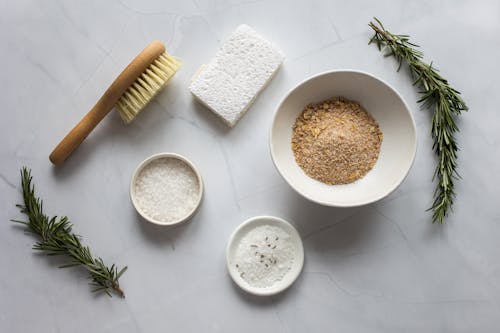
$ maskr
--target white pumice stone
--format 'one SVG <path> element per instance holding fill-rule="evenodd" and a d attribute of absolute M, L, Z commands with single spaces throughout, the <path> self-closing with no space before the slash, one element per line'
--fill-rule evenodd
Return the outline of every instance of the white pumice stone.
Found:
<path fill-rule="evenodd" d="M 189 88 L 192 93 L 199 101 L 210 109 L 222 119 L 228 126 L 233 127 L 251 105 L 257 96 L 271 80 L 283 61 L 284 57 L 277 47 L 265 39 L 247 25 L 240 25 L 223 45 L 212 60 L 200 70 L 198 76 L 194 78 Z"/>

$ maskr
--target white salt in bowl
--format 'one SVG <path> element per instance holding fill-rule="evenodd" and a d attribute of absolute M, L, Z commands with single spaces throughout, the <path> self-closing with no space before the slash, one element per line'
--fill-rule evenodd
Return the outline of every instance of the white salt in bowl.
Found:
<path fill-rule="evenodd" d="M 240 288 L 249 293 L 260 296 L 268 296 L 276 294 L 283 291 L 293 284 L 301 272 L 304 262 L 304 252 L 301 238 L 296 229 L 289 223 L 283 219 L 271 216 L 256 216 L 245 221 L 237 227 L 230 237 L 226 249 L 226 263 L 228 271 L 232 279 Z M 267 225 L 280 228 L 290 235 L 290 241 L 294 251 L 293 255 L 294 259 L 289 271 L 285 274 L 281 280 L 277 281 L 269 287 L 256 287 L 249 284 L 240 274 L 237 268 L 235 259 L 238 247 L 243 238 L 249 232 L 255 228 L 263 225 Z"/>
<path fill-rule="evenodd" d="M 413 163 L 416 154 L 417 136 L 415 123 L 408 106 L 399 93 L 387 83 L 371 74 L 355 70 L 336 70 L 318 74 L 303 81 L 286 94 L 276 110 L 270 133 L 270 148 L 273 161 L 279 173 L 292 188 L 304 197 L 319 204 L 338 207 L 354 207 L 373 203 L 387 196 L 399 186 L 407 175 Z M 339 96 L 358 102 L 378 123 L 383 134 L 383 139 L 378 159 L 374 167 L 362 178 L 352 183 L 343 185 L 328 185 L 307 176 L 296 162 L 291 146 L 292 126 L 307 104 L 316 103 Z"/>
<path fill-rule="evenodd" d="M 179 224 L 188 221 L 195 213 L 201 202 L 203 194 L 203 184 L 201 176 L 194 164 L 184 156 L 174 153 L 164 152 L 166 153 L 160 153 L 150 156 L 140 163 L 134 172 L 132 178 L 130 185 L 130 197 L 133 205 L 139 215 L 147 221 L 154 224 L 164 226 L 170 226 Z M 139 204 L 135 186 L 138 176 L 145 167 L 154 161 L 163 158 L 175 159 L 184 163 L 187 167 L 193 171 L 197 179 L 198 185 L 198 189 L 195 206 L 183 216 L 173 221 L 164 221 L 152 218 L 142 210 Z"/>

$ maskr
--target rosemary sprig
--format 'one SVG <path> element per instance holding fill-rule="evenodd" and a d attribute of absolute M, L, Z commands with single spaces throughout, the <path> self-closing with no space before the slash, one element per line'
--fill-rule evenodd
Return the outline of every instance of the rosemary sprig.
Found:
<path fill-rule="evenodd" d="M 376 17 L 376 24 L 370 21 L 369 26 L 374 30 L 374 34 L 369 43 L 375 42 L 381 52 L 388 51 L 384 56 L 394 56 L 399 63 L 398 72 L 404 62 L 408 65 L 411 74 L 415 79 L 414 84 L 422 88 L 421 97 L 418 103 L 422 103 L 423 107 L 435 109 L 432 119 L 431 135 L 434 140 L 433 149 L 438 157 L 438 163 L 434 172 L 433 181 L 437 176 L 438 182 L 434 194 L 434 201 L 429 210 L 433 210 L 433 222 L 443 222 L 453 204 L 456 195 L 454 189 L 454 181 L 459 178 L 457 171 L 457 154 L 458 148 L 455 135 L 459 130 L 456 123 L 456 117 L 468 109 L 459 92 L 449 85 L 448 81 L 440 75 L 432 63 L 428 64 L 423 61 L 423 52 L 418 49 L 418 45 L 411 43 L 408 35 L 398 35 L 390 33 Z"/>
<path fill-rule="evenodd" d="M 124 294 L 120 286 L 118 280 L 128 267 L 124 267 L 120 271 L 114 263 L 110 268 L 106 266 L 101 258 L 93 257 L 88 246 L 81 245 L 80 237 L 72 232 L 72 225 L 66 216 L 58 218 L 57 216 L 50 218 L 43 212 L 43 201 L 35 195 L 35 188 L 32 184 L 32 180 L 31 171 L 24 167 L 21 170 L 21 183 L 24 205 L 17 205 L 28 218 L 28 221 L 11 220 L 14 222 L 20 223 L 26 226 L 28 232 L 38 235 L 39 239 L 32 248 L 41 251 L 48 255 L 63 255 L 69 257 L 69 262 L 59 268 L 77 266 L 81 266 L 85 268 L 89 274 L 90 284 L 94 287 L 93 292 L 103 292 L 111 297 L 113 292 L 123 298 Z"/>

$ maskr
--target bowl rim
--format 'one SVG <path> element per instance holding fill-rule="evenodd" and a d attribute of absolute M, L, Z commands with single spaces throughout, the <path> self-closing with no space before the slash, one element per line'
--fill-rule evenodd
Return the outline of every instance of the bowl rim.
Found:
<path fill-rule="evenodd" d="M 344 208 L 365 206 L 378 201 L 388 196 L 396 190 L 404 181 L 407 177 L 414 163 L 417 151 L 418 137 L 417 129 L 414 118 L 407 103 L 400 93 L 389 83 L 373 74 L 365 71 L 353 69 L 336 69 L 334 70 L 328 70 L 312 75 L 301 81 L 288 90 L 275 109 L 269 133 L 269 145 L 271 157 L 274 165 L 280 175 L 293 190 L 306 199 L 312 202 L 326 206 Z M 398 182 L 380 195 L 368 200 L 349 203 L 334 203 L 316 199 L 308 196 L 300 191 L 293 185 L 288 180 L 277 163 L 275 155 L 273 140 L 273 134 L 277 116 L 282 106 L 289 96 L 297 89 L 306 83 L 319 77 L 337 73 L 348 73 L 365 75 L 378 81 L 391 90 L 403 103 L 405 111 L 408 115 L 411 121 L 411 124 L 415 138 L 412 149 L 412 157 L 409 165 L 403 176 Z"/>
<path fill-rule="evenodd" d="M 247 219 L 235 228 L 228 239 L 225 251 L 226 257 L 226 267 L 233 282 L 243 290 L 251 294 L 259 296 L 270 296 L 275 295 L 289 288 L 297 279 L 300 275 L 303 269 L 305 258 L 303 242 L 299 232 L 291 223 L 281 218 L 269 215 L 259 215 Z M 297 240 L 297 244 L 299 249 L 297 265 L 297 269 L 291 272 L 290 276 L 287 280 L 287 282 L 278 287 L 274 287 L 260 288 L 251 286 L 240 278 L 238 274 L 235 273 L 235 269 L 232 268 L 230 255 L 232 254 L 231 249 L 236 237 L 243 229 L 249 225 L 258 223 L 262 221 L 269 221 L 269 224 L 274 225 L 284 225 L 293 233 Z"/>
<path fill-rule="evenodd" d="M 201 203 L 203 195 L 204 187 L 201 175 L 193 163 L 185 157 L 179 154 L 171 152 L 164 152 L 151 155 L 139 163 L 132 175 L 132 176 L 129 188 L 130 199 L 137 213 L 146 221 L 159 226 L 173 226 L 187 221 L 194 215 Z M 138 175 L 144 167 L 153 161 L 161 158 L 172 158 L 177 159 L 187 164 L 192 169 L 196 176 L 199 184 L 198 198 L 195 207 L 184 216 L 177 220 L 168 222 L 157 220 L 147 215 L 140 209 L 136 200 L 134 185 Z"/>

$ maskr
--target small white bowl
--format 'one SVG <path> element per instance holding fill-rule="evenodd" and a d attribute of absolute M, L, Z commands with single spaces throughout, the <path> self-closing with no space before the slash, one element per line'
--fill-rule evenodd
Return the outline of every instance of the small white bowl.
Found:
<path fill-rule="evenodd" d="M 237 227 L 230 237 L 226 249 L 226 262 L 227 268 L 232 279 L 239 287 L 249 293 L 260 296 L 268 296 L 276 294 L 288 288 L 298 277 L 302 269 L 304 262 L 304 252 L 301 238 L 296 229 L 291 224 L 280 218 L 269 216 L 257 216 L 247 220 Z M 252 229 L 262 225 L 267 225 L 279 227 L 289 234 L 295 250 L 295 259 L 290 270 L 285 275 L 282 280 L 278 281 L 271 286 L 262 288 L 252 286 L 241 277 L 233 261 L 237 248 L 242 238 Z"/>
<path fill-rule="evenodd" d="M 416 152 L 417 137 L 415 123 L 407 104 L 396 90 L 384 81 L 368 73 L 354 70 L 336 70 L 319 74 L 307 79 L 288 92 L 279 105 L 275 114 L 270 134 L 270 148 L 273 161 L 280 174 L 291 187 L 304 197 L 319 204 L 338 207 L 353 207 L 369 204 L 384 198 L 396 189 L 406 177 L 413 163 Z M 383 139 L 379 156 L 374 168 L 362 178 L 350 184 L 342 185 L 327 185 L 307 176 L 296 162 L 291 146 L 292 126 L 307 104 L 320 102 L 338 96 L 359 102 L 377 121 L 383 134 Z"/>
<path fill-rule="evenodd" d="M 193 216 L 200 204 L 202 199 L 203 193 L 203 184 L 202 179 L 200 174 L 192 162 L 185 157 L 181 155 L 174 153 L 170 153 L 166 152 L 152 155 L 140 163 L 134 172 L 132 178 L 130 185 L 130 197 L 133 205 L 137 212 L 147 221 L 154 224 L 164 226 L 169 226 L 179 224 L 188 220 Z M 198 197 L 197 202 L 194 208 L 183 217 L 175 221 L 166 222 L 154 219 L 147 215 L 141 210 L 139 206 L 136 198 L 134 185 L 139 174 L 144 167 L 153 161 L 162 158 L 171 158 L 179 160 L 183 162 L 192 169 L 196 176 L 198 181 L 199 187 Z"/>

